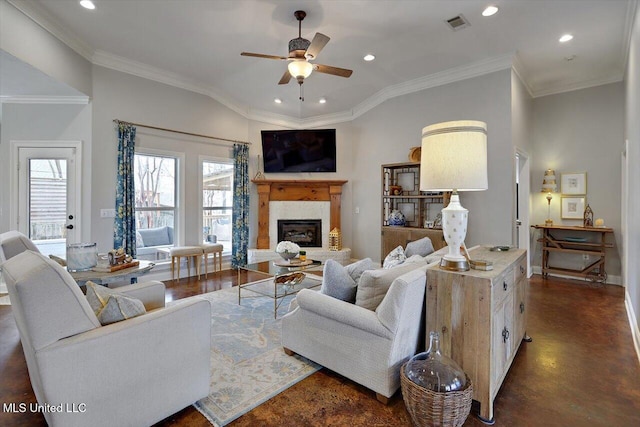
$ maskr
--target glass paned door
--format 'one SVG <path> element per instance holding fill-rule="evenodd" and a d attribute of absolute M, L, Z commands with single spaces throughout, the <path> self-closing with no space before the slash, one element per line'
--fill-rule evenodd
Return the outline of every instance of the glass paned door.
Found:
<path fill-rule="evenodd" d="M 19 192 L 18 229 L 29 237 L 36 245 L 43 254 L 66 258 L 66 243 L 79 243 L 80 235 L 79 228 L 80 224 L 76 214 L 80 195 L 76 185 L 76 154 L 74 148 L 58 147 L 46 148 L 19 148 Z"/>

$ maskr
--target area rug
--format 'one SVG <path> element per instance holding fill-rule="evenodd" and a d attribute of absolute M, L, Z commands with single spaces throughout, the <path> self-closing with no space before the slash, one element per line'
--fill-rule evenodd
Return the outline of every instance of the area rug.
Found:
<path fill-rule="evenodd" d="M 274 307 L 273 300 L 267 297 L 255 295 L 242 291 L 242 304 L 238 305 L 238 289 L 235 287 L 192 297 L 186 299 L 201 298 L 210 302 L 212 315 L 212 332 L 210 395 L 193 405 L 213 424 L 219 426 L 225 425 L 318 370 L 320 366 L 300 356 L 287 356 L 283 351 L 281 344 L 281 318 L 288 310 L 289 303 L 293 296 L 287 296 L 278 309 L 278 318 L 274 319 L 273 311 Z M 167 305 L 173 305 L 185 300 L 178 300 Z"/>

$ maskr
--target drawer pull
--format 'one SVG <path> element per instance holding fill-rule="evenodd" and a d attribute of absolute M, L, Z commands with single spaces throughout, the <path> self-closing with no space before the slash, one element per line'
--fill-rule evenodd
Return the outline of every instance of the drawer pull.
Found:
<path fill-rule="evenodd" d="M 509 338 L 510 333 L 508 329 L 505 327 L 502 332 L 503 342 L 506 343 L 506 342 Z"/>
<path fill-rule="evenodd" d="M 521 314 L 524 313 L 525 307 L 525 306 L 524 302 L 521 302 L 520 305 L 520 310 Z"/>
<path fill-rule="evenodd" d="M 508 286 L 506 281 L 503 282 L 503 287 L 504 291 L 507 291 Z"/>
<path fill-rule="evenodd" d="M 525 270 L 523 266 L 520 266 L 520 270 L 521 274 L 524 274 Z"/>

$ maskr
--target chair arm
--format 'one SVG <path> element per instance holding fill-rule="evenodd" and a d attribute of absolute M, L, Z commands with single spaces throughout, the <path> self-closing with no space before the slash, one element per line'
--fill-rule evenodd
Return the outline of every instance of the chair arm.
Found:
<path fill-rule="evenodd" d="M 162 282 L 156 281 L 149 281 L 147 282 L 137 283 L 116 288 L 117 291 L 142 301 L 147 311 L 165 307 L 165 286 Z"/>
<path fill-rule="evenodd" d="M 302 289 L 297 295 L 298 310 L 304 310 L 312 312 L 318 315 L 355 328 L 372 333 L 383 338 L 393 339 L 393 334 L 380 321 L 376 313 L 367 309 L 332 297 L 318 292 L 307 289 Z"/>
<path fill-rule="evenodd" d="M 210 304 L 207 300 L 195 299 L 140 316 L 98 328 L 60 340 L 38 351 L 35 355 L 45 396 L 54 396 L 62 402 L 85 402 L 89 411 L 89 405 L 100 406 L 102 399 L 115 400 L 119 402 L 134 401 L 146 393 L 173 393 L 166 390 L 168 381 L 175 383 L 169 387 L 173 390 L 188 389 L 204 391 L 203 395 L 193 400 L 206 396 L 209 388 L 209 374 L 211 314 Z M 192 383 L 183 384 L 184 380 Z"/>

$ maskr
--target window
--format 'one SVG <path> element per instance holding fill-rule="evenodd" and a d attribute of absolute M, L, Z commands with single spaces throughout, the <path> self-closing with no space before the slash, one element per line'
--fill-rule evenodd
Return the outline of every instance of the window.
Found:
<path fill-rule="evenodd" d="M 176 216 L 177 158 L 159 155 L 135 154 L 134 171 L 136 230 L 138 230 L 136 242 L 138 259 L 149 259 L 154 260 L 168 258 L 168 252 L 162 250 L 162 247 L 173 246 Z"/>
<path fill-rule="evenodd" d="M 232 231 L 233 173 L 234 169 L 230 159 L 229 161 L 220 160 L 214 161 L 205 159 L 202 163 L 202 196 L 203 222 L 202 226 L 203 234 L 203 241 L 208 242 L 215 242 L 223 244 L 223 253 L 231 253 Z"/>

